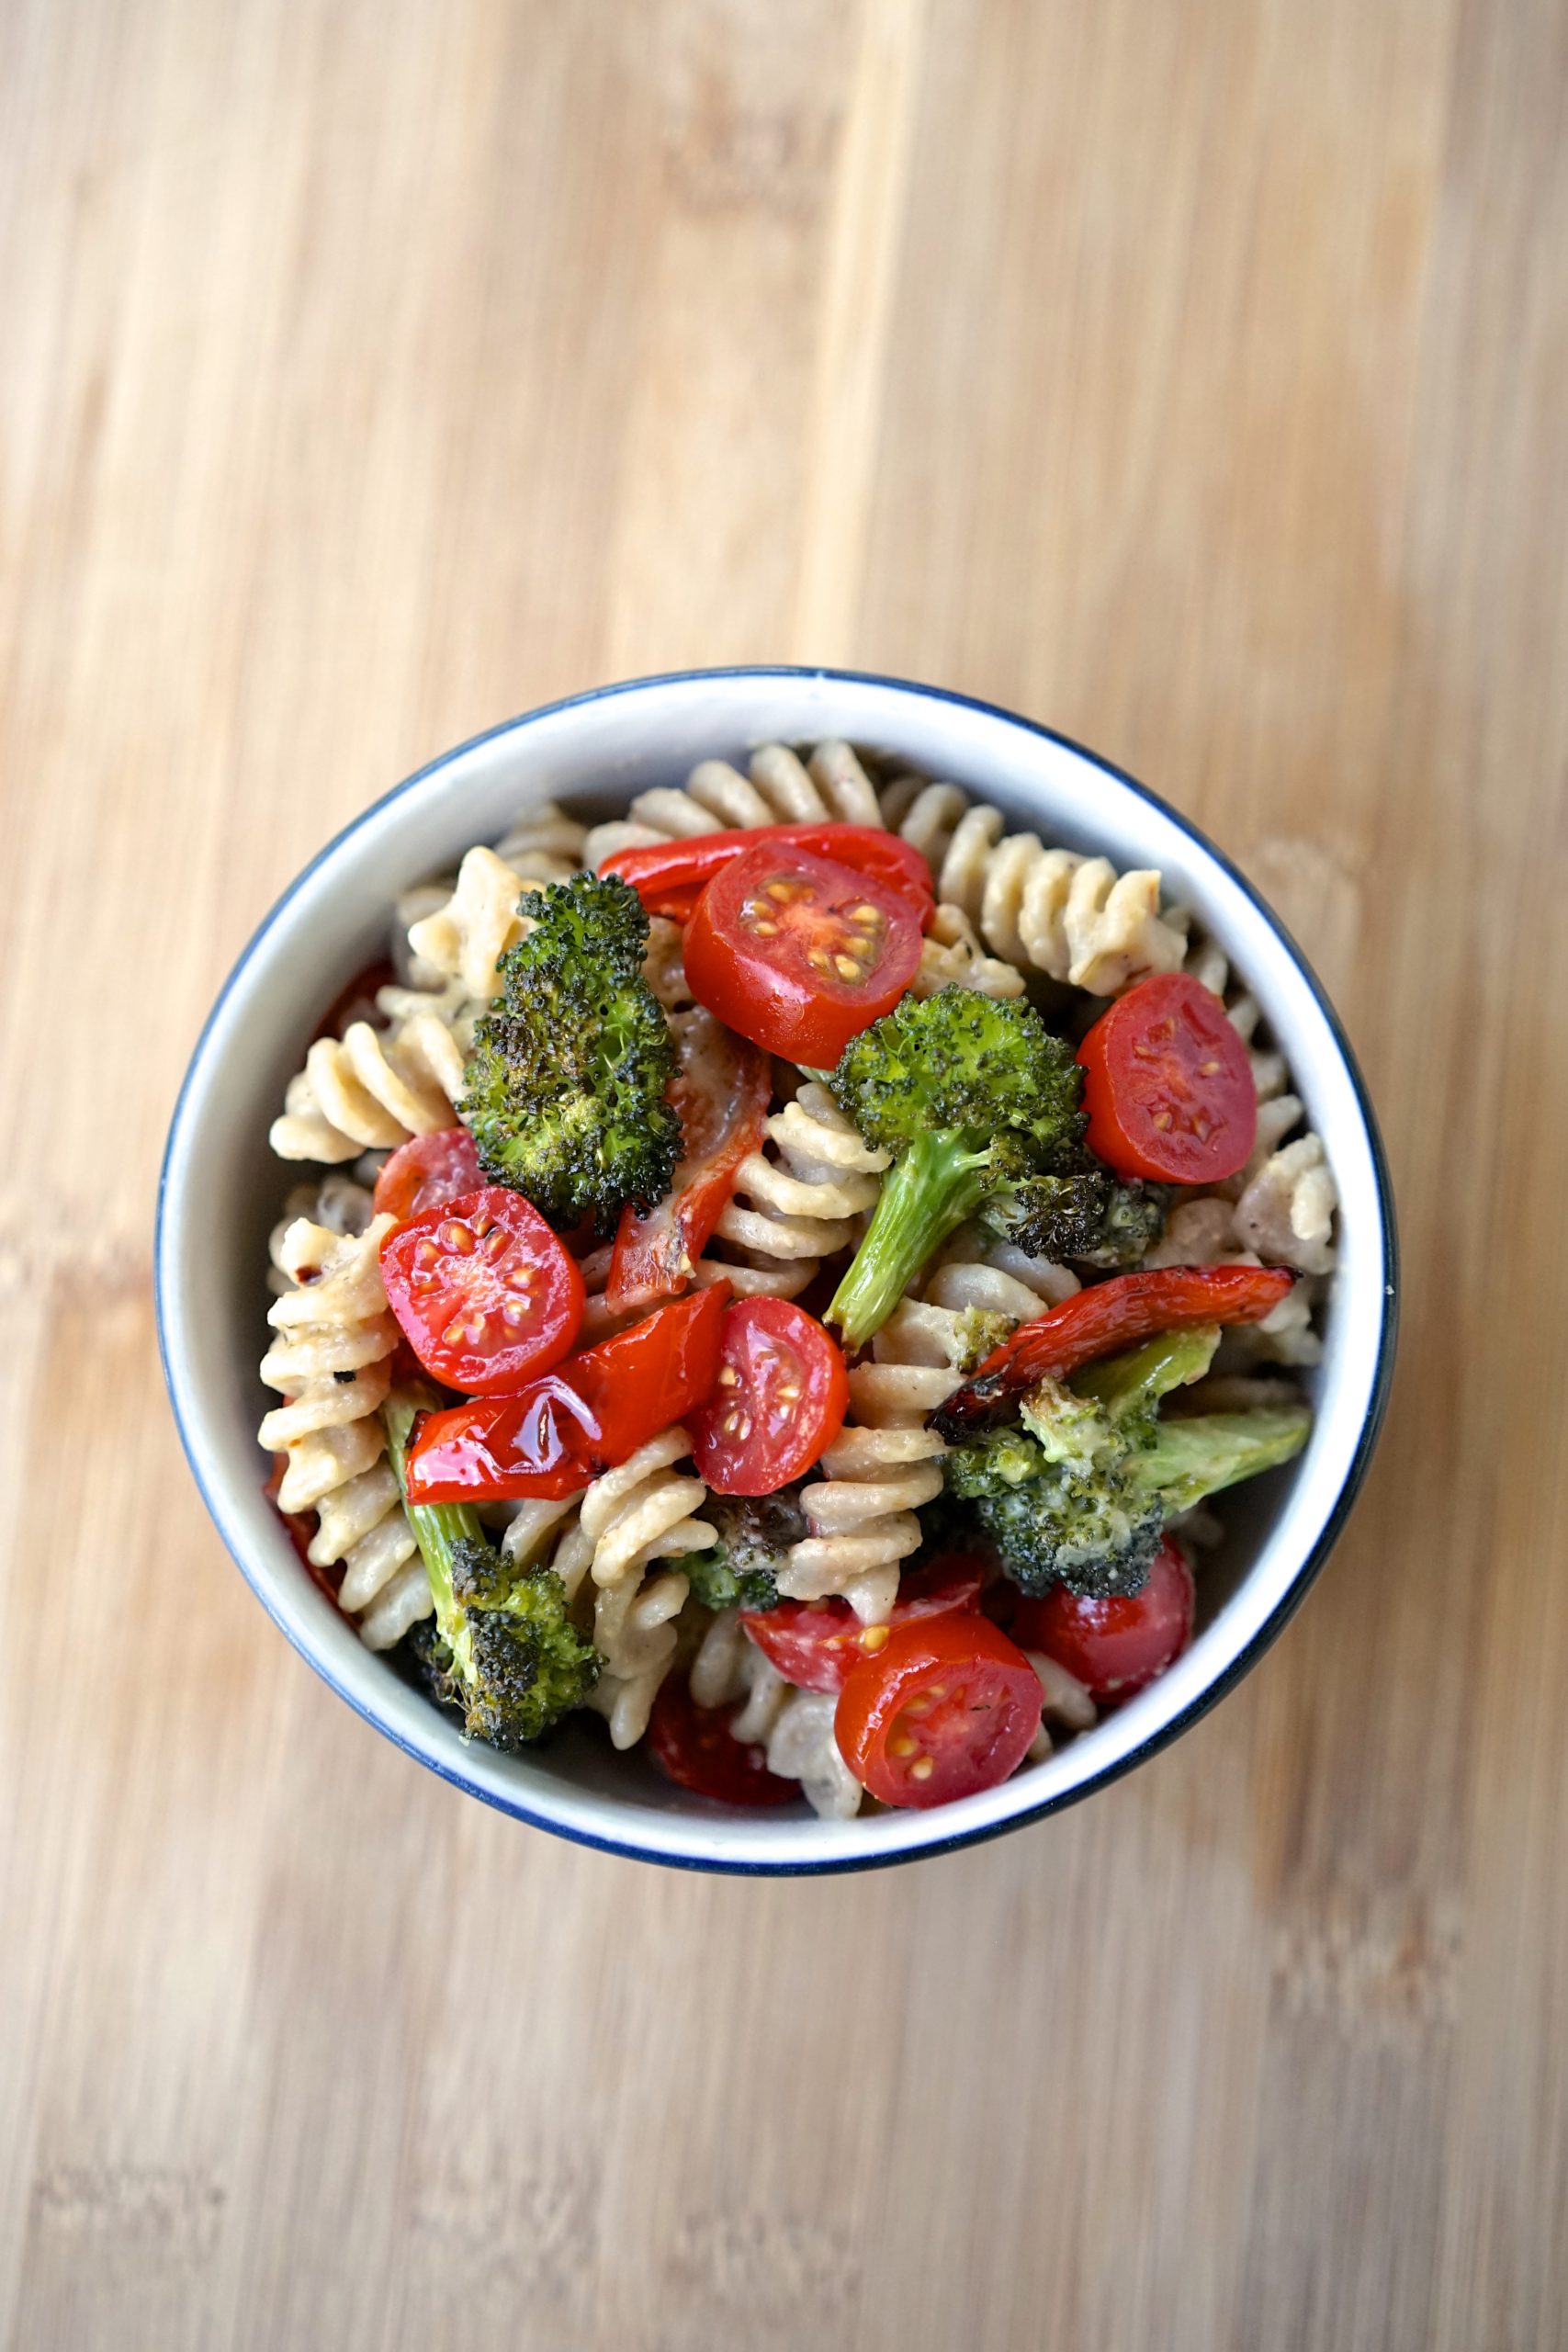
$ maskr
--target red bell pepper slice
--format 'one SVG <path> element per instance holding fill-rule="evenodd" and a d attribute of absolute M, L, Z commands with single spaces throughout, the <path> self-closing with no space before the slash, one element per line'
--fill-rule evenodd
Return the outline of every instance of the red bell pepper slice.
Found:
<path fill-rule="evenodd" d="M 704 887 L 720 868 L 743 853 L 773 843 L 793 846 L 829 859 L 883 883 L 908 899 L 923 932 L 934 916 L 935 899 L 930 867 L 922 852 L 895 834 L 871 827 L 839 822 L 792 824 L 722 831 L 652 846 L 622 850 L 605 861 L 600 872 L 615 875 L 636 888 L 646 910 L 683 923 L 689 917 Z"/>
<path fill-rule="evenodd" d="M 1287 1270 L 1241 1266 L 1177 1267 L 1130 1272 L 1084 1289 L 1020 1328 L 987 1358 L 934 1417 L 939 1432 L 955 1440 L 1000 1418 L 1010 1402 L 1049 1375 L 1065 1376 L 1098 1357 L 1126 1349 L 1165 1331 L 1207 1324 L 1233 1325 L 1262 1319 L 1290 1292 L 1294 1278 Z"/>
<path fill-rule="evenodd" d="M 583 1488 L 705 1401 L 716 1384 L 728 1283 L 720 1283 L 660 1309 L 640 1324 L 567 1360 L 510 1396 L 482 1398 L 422 1418 L 406 1464 L 408 1499 L 414 1503 L 474 1502 L 530 1498 L 562 1498 Z"/>

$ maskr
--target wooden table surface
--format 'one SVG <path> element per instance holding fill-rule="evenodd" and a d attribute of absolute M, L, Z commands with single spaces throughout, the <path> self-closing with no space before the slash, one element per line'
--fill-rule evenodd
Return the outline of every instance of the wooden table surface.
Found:
<path fill-rule="evenodd" d="M 1568 5 L 1549 0 L 14 0 L 0 12 L 0 716 L 8 1143 L 0 1195 L 8 1553 L 0 1750 L 0 2333 L 15 2347 L 614 2347 L 614 2352 L 1068 2346 L 1420 2352 L 1561 2346 L 1568 2334 L 1568 1467 L 1564 1466 L 1568 678 Z M 558 1845 L 459 1797 L 369 1734 L 269 1629 L 202 1515 L 161 1394 L 149 1288 L 152 1190 L 170 1104 L 203 1010 L 256 918 L 328 831 L 422 760 L 502 717 L 596 680 L 746 658 L 821 658 L 942 681 L 1042 716 L 1153 782 L 1252 869 L 1337 992 L 1386 1124 L 1407 1256 L 1404 1355 L 1386 1440 L 1353 1524 L 1300 1619 L 1242 1689 L 1172 1752 L 1076 1813 L 967 1854 L 870 1878 L 761 1885 L 664 1872 Z"/>

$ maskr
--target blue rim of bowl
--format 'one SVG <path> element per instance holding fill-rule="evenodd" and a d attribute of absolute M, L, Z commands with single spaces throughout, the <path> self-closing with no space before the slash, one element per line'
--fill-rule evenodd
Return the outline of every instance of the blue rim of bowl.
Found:
<path fill-rule="evenodd" d="M 1194 822 L 1134 776 L 1068 735 L 981 697 L 883 673 L 807 664 L 737 664 L 618 681 L 560 698 L 478 732 L 401 780 L 333 835 L 292 880 L 254 929 L 222 984 L 198 1035 L 176 1099 L 160 1170 L 155 1215 L 153 1284 L 160 1361 L 181 1445 L 204 1505 L 233 1562 L 267 1615 L 329 1689 L 392 1745 L 445 1781 L 512 1817 L 570 1842 L 629 1860 L 724 1875 L 763 1877 L 828 1875 L 901 1866 L 987 1842 L 1078 1804 L 1158 1754 L 1194 1725 L 1253 1668 L 1295 1614 L 1331 1554 L 1362 1486 L 1385 1418 L 1394 1367 L 1399 1314 L 1399 1258 L 1391 1170 L 1364 1077 L 1337 1012 L 1303 950 L 1249 879 Z M 275 1610 L 226 1523 L 197 1464 L 170 1364 L 165 1313 L 165 1204 L 169 1170 L 209 1035 L 258 946 L 311 874 L 384 808 L 483 745 L 576 707 L 659 687 L 744 678 L 818 681 L 877 687 L 974 711 L 1057 744 L 1112 777 L 1170 820 L 1238 887 L 1277 937 L 1309 987 L 1348 1072 L 1368 1137 L 1379 1204 L 1383 1288 L 1376 1370 L 1357 1446 L 1334 1504 L 1279 1605 L 1235 1658 L 1185 1708 L 1128 1752 L 1066 1791 L 998 1821 L 935 1839 L 912 1850 L 773 1862 L 669 1853 L 566 1825 L 482 1786 L 410 1743 L 344 1684 Z"/>

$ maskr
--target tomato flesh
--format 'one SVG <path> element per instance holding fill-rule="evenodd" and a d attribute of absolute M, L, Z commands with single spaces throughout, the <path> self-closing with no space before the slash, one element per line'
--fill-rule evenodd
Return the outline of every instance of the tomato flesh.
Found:
<path fill-rule="evenodd" d="M 1247 1164 L 1256 1140 L 1257 1096 L 1247 1050 L 1217 996 L 1189 974 L 1174 973 L 1145 978 L 1116 1001 L 1088 1033 L 1079 1049 L 1089 1148 L 1121 1174 L 1166 1182 L 1215 1183 L 1235 1174 Z"/>
<path fill-rule="evenodd" d="M 735 1740 L 728 1727 L 737 1711 L 736 1707 L 705 1708 L 696 1704 L 684 1676 L 672 1672 L 660 1687 L 650 1715 L 646 1742 L 653 1760 L 670 1781 L 699 1796 L 731 1805 L 755 1807 L 778 1805 L 794 1801 L 801 1794 L 799 1782 L 772 1773 L 761 1745 Z"/>
<path fill-rule="evenodd" d="M 607 1304 L 616 1311 L 682 1291 L 730 1196 L 740 1164 L 761 1143 L 771 1098 L 772 1074 L 767 1057 L 699 1007 L 679 1019 L 679 1067 L 670 1092 L 682 1121 L 682 1150 L 668 1199 L 642 1216 L 629 1204 L 623 1209 L 605 1291 Z"/>
<path fill-rule="evenodd" d="M 1100 1598 L 1078 1596 L 1059 1586 L 1040 1599 L 1020 1598 L 1011 1628 L 1012 1637 L 1022 1648 L 1043 1652 L 1077 1678 L 1101 1705 L 1123 1702 L 1164 1673 L 1190 1644 L 1195 1618 L 1195 1587 L 1190 1566 L 1177 1547 L 1168 1541 L 1156 1555 L 1145 1586 L 1134 1595 Z"/>
<path fill-rule="evenodd" d="M 788 845 L 763 846 L 733 858 L 705 885 L 686 929 L 682 957 L 687 981 L 698 1001 L 763 1049 L 812 1068 L 830 1068 L 851 1038 L 897 1003 L 919 968 L 921 933 L 908 900 L 879 882 L 833 861 Z"/>
<path fill-rule="evenodd" d="M 401 1329 L 425 1369 L 443 1384 L 474 1396 L 514 1390 L 526 1378 L 554 1363 L 570 1347 L 581 1322 L 586 1295 L 581 1272 L 540 1214 L 523 1196 L 504 1186 L 486 1186 L 436 1204 L 396 1228 L 381 1244 L 380 1263 L 389 1302 Z"/>
<path fill-rule="evenodd" d="M 512 1395 L 487 1398 L 425 1416 L 418 1427 L 406 1467 L 409 1498 L 419 1503 L 563 1498 L 578 1491 L 692 1411 L 708 1396 L 716 1376 L 728 1284 L 718 1284 L 665 1306 L 632 1329 L 573 1356 Z"/>
<path fill-rule="evenodd" d="M 765 846 L 804 849 L 877 880 L 907 899 L 923 932 L 930 925 L 935 906 L 930 865 L 921 852 L 897 835 L 881 830 L 842 822 L 820 822 L 727 830 L 669 843 L 622 851 L 606 860 L 600 872 L 617 875 L 636 888 L 647 912 L 686 922 L 705 884 L 722 867 L 747 852 Z"/>
<path fill-rule="evenodd" d="M 1043 1693 L 1024 1653 L 976 1611 L 898 1627 L 879 1654 L 852 1669 L 840 1692 L 835 1717 L 836 1737 L 844 1760 L 872 1795 L 887 1805 L 924 1809 L 971 1795 L 1004 1781 L 1021 1764 L 1041 1722 Z"/>
<path fill-rule="evenodd" d="M 785 1600 L 766 1611 L 744 1612 L 743 1622 L 750 1635 L 783 1679 L 800 1688 L 825 1692 L 840 1691 L 852 1669 L 885 1649 L 895 1628 L 976 1608 L 983 1574 L 979 1564 L 956 1557 L 937 1561 L 904 1576 L 889 1624 L 863 1625 L 846 1600 L 834 1599 L 810 1602 Z"/>
<path fill-rule="evenodd" d="M 818 1320 L 790 1301 L 759 1296 L 731 1306 L 726 1316 L 715 1393 L 693 1423 L 694 1465 L 709 1487 L 721 1493 L 746 1496 L 773 1495 L 816 1463 L 841 1429 L 848 1402 L 848 1376 L 842 1352 Z"/>
<path fill-rule="evenodd" d="M 390 1154 L 378 1173 L 374 1189 L 374 1214 L 389 1215 L 403 1222 L 446 1202 L 481 1189 L 486 1183 L 473 1139 L 468 1129 L 458 1126 L 416 1136 Z"/>

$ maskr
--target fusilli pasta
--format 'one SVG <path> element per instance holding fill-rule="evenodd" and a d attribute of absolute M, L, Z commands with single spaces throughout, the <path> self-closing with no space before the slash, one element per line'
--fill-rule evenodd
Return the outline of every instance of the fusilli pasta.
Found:
<path fill-rule="evenodd" d="M 1151 869 L 1118 875 L 1108 860 L 1046 846 L 1033 833 L 1006 833 L 1002 811 L 984 805 L 965 808 L 947 831 L 954 786 L 929 786 L 911 801 L 899 831 L 921 846 L 932 862 L 939 901 L 960 910 L 996 956 L 1023 971 L 1033 969 L 1099 996 L 1112 996 L 1142 977 L 1179 967 L 1185 948 L 1181 934 L 1160 916 L 1160 876 Z"/>
<path fill-rule="evenodd" d="M 674 1470 L 691 1453 L 691 1438 L 677 1426 L 643 1446 L 623 1464 L 599 1477 L 583 1494 L 573 1522 L 560 1538 L 552 1563 L 573 1600 L 588 1577 L 593 1588 L 592 1639 L 603 1660 L 603 1672 L 589 1702 L 609 1721 L 612 1742 L 618 1749 L 630 1747 L 643 1736 L 653 1700 L 677 1647 L 674 1622 L 688 1594 L 687 1578 L 676 1570 L 648 1577 L 649 1564 L 709 1547 L 717 1540 L 716 1529 L 694 1516 L 707 1492 L 701 1478 Z"/>
<path fill-rule="evenodd" d="M 414 1135 L 450 1126 L 456 1122 L 455 1103 L 462 1091 L 463 1053 L 444 1010 L 411 1011 L 383 1032 L 362 1021 L 351 1023 L 341 1041 L 329 1036 L 317 1039 L 307 1054 L 304 1069 L 288 1083 L 284 1112 L 269 1130 L 272 1148 L 282 1159 L 339 1163 L 356 1158 L 364 1149 L 397 1147 Z"/>
<path fill-rule="evenodd" d="M 622 850 L 729 829 L 796 822 L 847 821 L 878 827 L 882 821 L 875 793 L 856 752 L 846 743 L 830 740 L 817 746 L 804 763 L 795 752 L 777 743 L 762 746 L 751 755 L 747 776 L 725 760 L 705 760 L 692 770 L 683 787 L 656 787 L 635 797 L 627 819 L 600 825 L 589 831 L 582 853 L 585 864 L 597 872 L 606 858 Z"/>
<path fill-rule="evenodd" d="M 268 1310 L 276 1336 L 260 1368 L 262 1379 L 287 1400 L 265 1416 L 258 1432 L 262 1445 L 288 1456 L 277 1500 L 283 1511 L 319 1514 L 309 1558 L 321 1568 L 342 1563 L 339 1605 L 358 1621 L 362 1638 L 373 1648 L 390 1647 L 432 1606 L 427 1580 L 387 1460 L 379 1409 L 390 1387 L 389 1363 L 399 1335 L 382 1285 L 378 1250 L 395 1221 L 383 1216 L 355 1233 L 341 1233 L 300 1216 L 274 1239 L 274 1264 L 292 1286 Z"/>
<path fill-rule="evenodd" d="M 699 1705 L 713 1708 L 739 1704 L 728 1728 L 738 1741 L 762 1745 L 770 1769 L 782 1778 L 798 1780 L 808 1803 L 821 1818 L 850 1819 L 860 1811 L 863 1791 L 840 1753 L 834 1731 L 837 1694 L 802 1690 L 786 1682 L 746 1634 L 738 1611 L 730 1609 L 716 1617 L 706 1630 L 692 1664 L 691 1691 Z"/>

